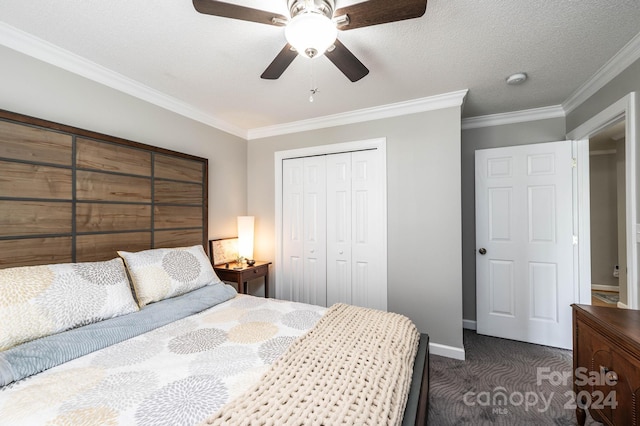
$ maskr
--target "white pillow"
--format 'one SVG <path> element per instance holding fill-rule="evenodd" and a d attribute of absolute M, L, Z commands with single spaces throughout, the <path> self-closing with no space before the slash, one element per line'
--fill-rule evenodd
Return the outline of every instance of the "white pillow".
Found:
<path fill-rule="evenodd" d="M 207 255 L 201 245 L 189 247 L 152 249 L 134 253 L 122 251 L 117 252 L 124 260 L 132 280 L 137 300 L 141 308 L 147 304 L 186 293 L 204 286 L 222 282 L 215 273 Z"/>
<path fill-rule="evenodd" d="M 138 307 L 133 298 L 123 262 L 118 257 L 109 261 L 44 265 L 0 269 L 0 350 L 4 350 L 25 342 L 80 326 L 136 311 Z"/>

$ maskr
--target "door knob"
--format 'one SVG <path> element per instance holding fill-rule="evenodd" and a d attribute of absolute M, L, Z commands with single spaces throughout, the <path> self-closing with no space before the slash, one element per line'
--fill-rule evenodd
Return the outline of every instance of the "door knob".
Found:
<path fill-rule="evenodd" d="M 479 252 L 481 255 L 485 255 L 487 251 L 485 248 L 481 248 L 480 247 Z"/>
<path fill-rule="evenodd" d="M 316 251 L 314 249 L 310 249 L 310 253 L 314 253 Z"/>
<path fill-rule="evenodd" d="M 341 251 L 340 249 L 339 254 L 341 254 L 342 256 L 343 252 L 342 249 Z"/>

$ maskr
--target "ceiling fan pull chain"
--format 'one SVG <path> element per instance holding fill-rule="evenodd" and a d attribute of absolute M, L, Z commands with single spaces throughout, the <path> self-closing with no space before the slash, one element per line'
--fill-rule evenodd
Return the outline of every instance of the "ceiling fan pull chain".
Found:
<path fill-rule="evenodd" d="M 314 97 L 312 96 L 318 92 L 318 88 L 316 87 L 315 82 L 313 70 L 313 65 L 314 61 L 310 59 L 310 88 L 311 86 L 310 91 L 309 102 L 314 102 Z"/>

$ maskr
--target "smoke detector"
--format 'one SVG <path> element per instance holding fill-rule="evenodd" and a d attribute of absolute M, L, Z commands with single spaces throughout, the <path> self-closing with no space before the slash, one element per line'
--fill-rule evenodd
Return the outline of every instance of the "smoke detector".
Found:
<path fill-rule="evenodd" d="M 521 84 L 525 82 L 527 78 L 527 74 L 523 72 L 519 72 L 521 73 L 516 73 L 509 76 L 506 80 L 507 84 L 512 85 L 517 85 Z"/>

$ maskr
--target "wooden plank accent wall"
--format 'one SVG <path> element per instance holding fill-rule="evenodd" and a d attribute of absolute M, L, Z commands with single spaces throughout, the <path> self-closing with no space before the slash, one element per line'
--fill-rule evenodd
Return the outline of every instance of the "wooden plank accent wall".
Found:
<path fill-rule="evenodd" d="M 156 178 L 154 188 L 154 195 L 156 203 L 168 203 L 201 206 L 203 201 L 202 186 L 203 185 L 183 182 L 165 181 Z"/>
<path fill-rule="evenodd" d="M 72 162 L 72 135 L 49 131 L 43 128 L 29 127 L 18 124 L 5 121 L 0 121 L 0 157 L 34 162 L 49 163 L 61 165 L 71 166 Z"/>
<path fill-rule="evenodd" d="M 151 248 L 201 245 L 208 250 L 207 209 L 208 159 L 164 149 L 18 114 L 0 110 L 0 268 L 66 262 L 100 261 L 117 257 L 116 250 L 137 251 Z"/>
<path fill-rule="evenodd" d="M 76 228 L 78 233 L 101 232 L 111 232 L 141 230 L 151 230 L 151 205 L 123 204 L 81 203 L 76 204 Z"/>
<path fill-rule="evenodd" d="M 72 206 L 71 202 L 22 201 L 0 200 L 0 235 L 17 237 L 15 236 L 54 234 L 70 234 L 72 231 Z"/>
<path fill-rule="evenodd" d="M 134 232 L 130 233 L 120 233 L 98 234 L 78 235 L 76 245 L 76 261 L 81 262 L 88 262 L 106 260 L 117 257 L 117 251 L 121 250 L 133 252 L 144 250 L 151 248 L 151 232 Z"/>
<path fill-rule="evenodd" d="M 32 164 L 18 163 L 7 161 L 0 161 L 0 196 L 10 197 L 17 196 L 23 198 L 42 198 L 47 199 L 72 200 L 72 170 L 64 168 L 45 166 Z"/>
<path fill-rule="evenodd" d="M 155 168 L 155 177 L 176 180 L 201 183 L 203 171 L 202 165 L 192 161 L 181 158 L 167 156 L 165 155 L 156 155 L 154 166 Z"/>
<path fill-rule="evenodd" d="M 53 237 L 51 238 L 42 238 L 6 240 L 0 240 L 0 268 L 23 266 L 29 266 L 56 263 L 68 263 L 73 261 L 72 252 L 72 237 Z"/>
<path fill-rule="evenodd" d="M 145 178 L 88 171 L 78 170 L 76 173 L 76 196 L 78 200 L 130 202 L 150 203 L 152 198 L 151 193 L 151 177 Z"/>
<path fill-rule="evenodd" d="M 78 138 L 76 152 L 76 166 L 79 168 L 124 173 L 145 176 L 151 176 L 151 152 L 127 147 L 119 145 Z"/>
<path fill-rule="evenodd" d="M 167 231 L 159 230 L 154 233 L 155 237 L 154 238 L 155 246 L 168 248 L 173 247 L 197 245 L 200 237 L 198 230 L 169 230 Z"/>
<path fill-rule="evenodd" d="M 155 206 L 154 223 L 154 229 L 193 228 L 203 221 L 201 207 L 191 207 L 167 205 L 168 206 Z"/>

